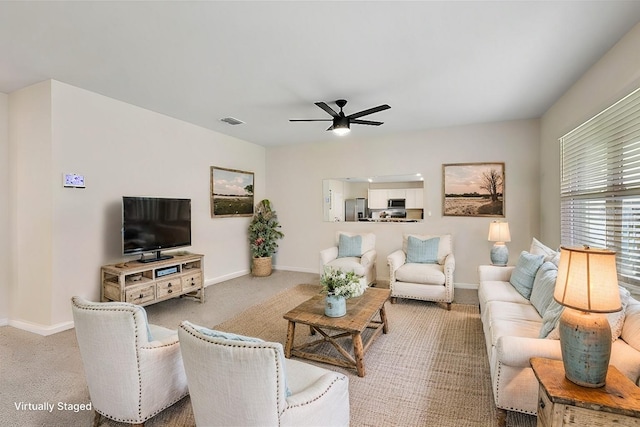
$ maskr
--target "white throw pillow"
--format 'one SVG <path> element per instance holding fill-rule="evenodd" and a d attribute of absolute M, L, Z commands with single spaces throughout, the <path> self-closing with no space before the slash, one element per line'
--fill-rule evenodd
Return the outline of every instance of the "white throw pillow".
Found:
<path fill-rule="evenodd" d="M 531 244 L 530 248 L 529 253 L 544 256 L 544 262 L 551 262 L 558 266 L 560 257 L 560 252 L 552 249 L 545 245 L 535 238 L 533 238 Z"/>
<path fill-rule="evenodd" d="M 630 297 L 625 312 L 625 319 L 621 336 L 624 341 L 636 350 L 640 351 L 640 301 L 638 301 L 632 297 Z"/>

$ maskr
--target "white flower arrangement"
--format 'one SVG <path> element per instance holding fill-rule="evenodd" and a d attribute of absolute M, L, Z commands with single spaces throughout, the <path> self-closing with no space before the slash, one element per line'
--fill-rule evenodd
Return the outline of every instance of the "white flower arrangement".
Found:
<path fill-rule="evenodd" d="M 359 279 L 354 272 L 344 272 L 339 269 L 326 268 L 320 280 L 320 283 L 323 287 L 323 291 L 331 295 L 342 296 L 348 299 L 362 295 L 364 291 L 360 285 Z"/>

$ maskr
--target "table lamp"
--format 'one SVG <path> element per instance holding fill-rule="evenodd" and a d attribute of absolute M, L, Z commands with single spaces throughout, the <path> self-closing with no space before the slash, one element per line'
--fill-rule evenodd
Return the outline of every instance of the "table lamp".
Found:
<path fill-rule="evenodd" d="M 554 299 L 565 307 L 559 321 L 560 343 L 566 378 L 578 385 L 593 388 L 604 386 L 611 352 L 612 339 L 610 326 L 605 313 L 615 312 L 621 310 L 615 259 L 615 252 L 602 249 L 592 249 L 587 246 L 583 248 L 569 248 L 561 247 L 561 252 L 557 278 L 554 293 Z"/>
<path fill-rule="evenodd" d="M 509 252 L 505 242 L 511 241 L 508 222 L 492 221 L 489 230 L 488 240 L 495 242 L 491 250 L 490 255 L 491 261 L 493 265 L 504 266 L 507 264 Z"/>

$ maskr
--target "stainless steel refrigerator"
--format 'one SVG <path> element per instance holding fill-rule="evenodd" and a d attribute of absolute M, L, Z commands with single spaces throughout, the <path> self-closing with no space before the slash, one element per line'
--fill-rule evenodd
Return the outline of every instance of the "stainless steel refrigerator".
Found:
<path fill-rule="evenodd" d="M 363 198 L 357 198 L 355 199 L 349 199 L 345 200 L 345 221 L 357 221 L 361 219 L 367 218 L 368 211 L 368 206 L 367 199 Z"/>

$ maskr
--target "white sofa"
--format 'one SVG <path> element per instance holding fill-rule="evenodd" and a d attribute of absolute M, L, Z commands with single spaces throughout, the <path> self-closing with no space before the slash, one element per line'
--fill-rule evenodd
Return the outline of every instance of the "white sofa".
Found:
<path fill-rule="evenodd" d="M 530 364 L 530 357 L 544 357 L 558 360 L 562 359 L 560 345 L 555 324 L 563 307 L 551 299 L 553 290 L 544 292 L 545 287 L 555 286 L 554 263 L 557 271 L 557 254 L 534 239 L 529 253 L 543 255 L 545 262 L 537 269 L 529 298 L 522 295 L 511 283 L 516 266 L 504 267 L 485 265 L 479 267 L 480 282 L 478 292 L 481 316 L 489 360 L 494 399 L 497 409 L 533 414 L 537 414 L 538 384 Z M 629 296 L 627 290 L 621 289 L 621 298 L 626 291 L 621 312 L 608 315 L 614 337 L 610 362 L 635 383 L 639 384 L 640 374 L 640 302 Z M 550 301 L 545 312 L 543 301 L 545 296 Z M 551 331 L 546 338 L 540 338 L 541 333 Z"/>

